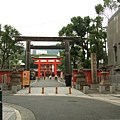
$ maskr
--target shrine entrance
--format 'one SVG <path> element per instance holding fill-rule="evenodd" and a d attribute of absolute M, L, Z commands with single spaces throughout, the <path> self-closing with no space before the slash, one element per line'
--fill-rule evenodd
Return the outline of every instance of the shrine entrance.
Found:
<path fill-rule="evenodd" d="M 57 65 L 62 63 L 59 61 L 63 59 L 61 58 L 35 58 L 35 57 L 31 59 L 36 60 L 37 60 L 37 61 L 33 63 L 38 65 L 38 78 L 43 77 L 41 76 L 46 77 L 47 75 L 47 78 L 50 74 L 52 77 L 52 64 L 54 67 L 54 76 L 58 75 L 57 74 Z"/>
<path fill-rule="evenodd" d="M 70 58 L 69 42 L 76 42 L 80 41 L 80 37 L 72 37 L 74 36 L 70 37 L 41 37 L 25 36 L 14 36 L 16 41 L 26 41 L 26 57 L 25 70 L 30 71 L 30 49 L 65 49 L 65 67 L 66 65 L 65 69 L 66 68 L 65 72 L 66 86 L 71 86 L 71 82 L 72 72 Z M 62 42 L 65 44 L 62 46 L 35 46 L 31 45 L 31 41 L 35 41 L 39 42 L 37 41 L 42 42 L 40 41 L 44 42 L 46 41 L 49 42 Z"/>

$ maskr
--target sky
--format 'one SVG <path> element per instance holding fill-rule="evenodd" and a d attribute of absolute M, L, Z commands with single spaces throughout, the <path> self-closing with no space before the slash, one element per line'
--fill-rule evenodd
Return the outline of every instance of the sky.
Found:
<path fill-rule="evenodd" d="M 0 24 L 2 24 L 2 26 L 7 25 L 5 24 L 10 25 L 14 27 L 24 36 L 38 36 L 53 37 L 57 37 L 58 35 L 59 30 L 60 30 L 69 23 L 70 23 L 70 19 L 73 17 L 82 16 L 80 17 L 91 16 L 93 19 L 96 15 L 95 10 L 94 8 L 96 4 L 102 3 L 103 0 L 0 0 Z M 43 42 L 41 42 L 44 44 L 47 44 Z M 33 43 L 34 45 L 38 43 Z"/>

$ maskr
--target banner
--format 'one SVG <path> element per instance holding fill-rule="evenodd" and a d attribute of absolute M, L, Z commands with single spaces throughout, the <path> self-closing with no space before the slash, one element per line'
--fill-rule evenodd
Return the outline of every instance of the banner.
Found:
<path fill-rule="evenodd" d="M 23 80 L 22 84 L 23 86 L 30 85 L 30 71 L 23 71 Z"/>

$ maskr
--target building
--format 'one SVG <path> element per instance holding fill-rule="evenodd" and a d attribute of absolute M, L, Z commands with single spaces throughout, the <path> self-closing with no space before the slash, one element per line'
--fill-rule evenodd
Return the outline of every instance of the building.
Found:
<path fill-rule="evenodd" d="M 37 58 L 33 57 L 32 59 L 34 60 L 34 64 L 38 65 L 37 66 L 37 72 L 36 70 L 37 75 L 35 75 L 39 77 L 38 78 L 42 77 L 42 76 L 46 77 L 47 76 L 51 76 L 49 75 L 53 76 L 57 75 L 58 77 L 58 70 L 57 65 L 61 64 L 60 60 L 62 60 L 62 58 L 58 58 L 57 56 L 41 56 Z"/>
<path fill-rule="evenodd" d="M 110 72 L 112 76 L 113 75 L 117 73 L 116 70 L 120 70 L 120 7 L 115 13 L 109 20 L 108 23 L 107 34 L 107 38 L 108 42 L 107 40 L 108 46 L 108 65 L 111 66 Z"/>

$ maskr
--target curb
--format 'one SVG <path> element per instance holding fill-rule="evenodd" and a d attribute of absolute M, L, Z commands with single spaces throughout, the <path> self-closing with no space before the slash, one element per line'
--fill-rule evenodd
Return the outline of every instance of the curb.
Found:
<path fill-rule="evenodd" d="M 3 103 L 3 120 L 20 120 L 22 119 L 18 119 L 17 118 L 18 115 L 19 117 L 20 118 L 20 113 L 16 110 L 10 106 L 5 103 Z"/>
<path fill-rule="evenodd" d="M 16 104 L 5 103 L 6 105 L 11 107 L 14 111 L 16 115 L 16 119 L 10 119 L 12 120 L 36 120 L 36 119 L 33 113 L 31 113 L 33 112 L 28 109 L 21 106 L 15 105 Z M 8 120 L 9 120 L 9 119 L 5 119 Z"/>

